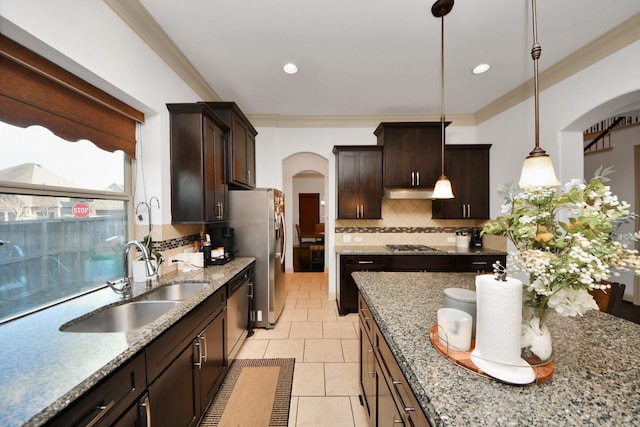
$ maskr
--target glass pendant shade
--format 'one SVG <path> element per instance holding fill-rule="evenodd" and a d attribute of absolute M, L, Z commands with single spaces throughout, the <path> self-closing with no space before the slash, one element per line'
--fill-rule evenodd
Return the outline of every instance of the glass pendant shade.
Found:
<path fill-rule="evenodd" d="M 431 199 L 453 199 L 454 195 L 452 190 L 452 186 L 450 181 L 445 175 L 441 175 L 437 181 L 435 185 L 433 194 Z"/>
<path fill-rule="evenodd" d="M 525 160 L 523 164 L 519 185 L 523 189 L 542 186 L 547 186 L 556 187 L 561 185 L 561 184 L 556 177 L 552 161 L 548 155 L 539 155 L 535 156 L 528 156 Z"/>

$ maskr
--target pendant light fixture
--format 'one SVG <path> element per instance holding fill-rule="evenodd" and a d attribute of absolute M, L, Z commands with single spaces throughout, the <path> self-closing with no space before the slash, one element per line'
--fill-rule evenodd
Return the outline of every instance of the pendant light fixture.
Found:
<path fill-rule="evenodd" d="M 519 185 L 522 188 L 528 188 L 540 186 L 559 186 L 560 184 L 556 177 L 552 161 L 548 154 L 539 145 L 539 95 L 538 72 L 538 60 L 541 54 L 541 47 L 537 40 L 536 0 L 532 0 L 533 34 L 533 43 L 531 51 L 531 55 L 534 63 L 534 94 L 535 124 L 535 144 L 534 148 L 525 159 L 522 169 Z"/>
<path fill-rule="evenodd" d="M 454 199 L 451 182 L 445 174 L 445 126 L 444 103 L 444 16 L 451 11 L 454 4 L 454 0 L 438 0 L 432 6 L 431 11 L 435 18 L 441 18 L 441 94 L 440 105 L 441 113 L 440 117 L 441 131 L 441 175 L 436 182 L 432 196 L 432 199 Z"/>

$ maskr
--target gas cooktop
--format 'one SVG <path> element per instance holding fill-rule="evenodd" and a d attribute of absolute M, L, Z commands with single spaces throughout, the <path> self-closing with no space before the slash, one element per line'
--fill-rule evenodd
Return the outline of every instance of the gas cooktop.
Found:
<path fill-rule="evenodd" d="M 436 252 L 440 250 L 429 246 L 417 244 L 389 244 L 384 247 L 395 253 L 396 252 Z"/>

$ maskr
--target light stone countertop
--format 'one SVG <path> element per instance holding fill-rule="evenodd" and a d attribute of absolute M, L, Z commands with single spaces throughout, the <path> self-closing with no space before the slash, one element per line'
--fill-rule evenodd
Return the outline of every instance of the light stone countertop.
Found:
<path fill-rule="evenodd" d="M 485 248 L 473 249 L 465 248 L 461 248 L 454 246 L 432 246 L 436 251 L 407 251 L 395 252 L 387 248 L 383 245 L 336 245 L 333 250 L 340 255 L 399 255 L 403 256 L 422 255 L 473 255 L 506 255 L 506 252 Z"/>
<path fill-rule="evenodd" d="M 146 326 L 127 332 L 101 333 L 76 333 L 59 331 L 60 325 L 106 305 L 122 302 L 122 298 L 107 287 L 0 326 L 0 426 L 6 427 L 21 426 L 40 426 L 63 409 L 98 382 L 135 355 L 149 343 L 254 261 L 252 257 L 239 257 L 223 265 L 175 272 L 162 276 L 159 286 L 182 282 L 209 282 L 208 286 L 185 300 L 165 314 Z M 132 299 L 148 292 L 145 283 L 135 283 Z"/>
<path fill-rule="evenodd" d="M 555 367 L 553 377 L 546 383 L 521 386 L 510 385 L 478 375 L 448 361 L 434 348 L 429 339 L 429 331 L 436 322 L 436 310 L 442 306 L 443 290 L 449 287 L 475 288 L 475 273 L 425 273 L 355 272 L 353 276 L 381 331 L 429 419 L 436 426 L 640 426 L 640 325 L 594 310 L 576 318 L 561 318 L 554 313 L 550 315 L 548 324 L 553 339 Z"/>

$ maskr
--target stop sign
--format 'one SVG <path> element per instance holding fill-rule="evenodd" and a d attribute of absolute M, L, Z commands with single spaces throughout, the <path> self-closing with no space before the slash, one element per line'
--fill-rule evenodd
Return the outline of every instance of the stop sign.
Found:
<path fill-rule="evenodd" d="M 76 203 L 72 208 L 72 212 L 75 217 L 80 218 L 84 218 L 88 216 L 89 216 L 90 210 L 89 206 L 85 203 Z"/>

